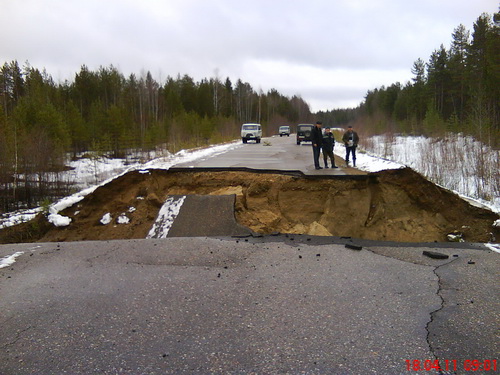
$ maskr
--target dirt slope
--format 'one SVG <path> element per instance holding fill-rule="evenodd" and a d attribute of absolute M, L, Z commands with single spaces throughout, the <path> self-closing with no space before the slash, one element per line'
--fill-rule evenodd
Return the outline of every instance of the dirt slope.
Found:
<path fill-rule="evenodd" d="M 69 227 L 57 228 L 47 223 L 43 216 L 30 223 L 0 231 L 0 242 L 97 240 L 145 238 L 155 219 L 161 206 L 169 195 L 236 195 L 235 214 L 238 223 L 256 232 L 265 234 L 275 232 L 320 235 L 347 236 L 366 239 L 417 242 L 447 241 L 447 235 L 454 232 L 460 233 L 466 242 L 485 242 L 500 238 L 499 230 L 492 227 L 492 223 L 500 217 L 494 213 L 472 206 L 457 196 L 431 183 L 409 168 L 369 174 L 366 179 L 309 179 L 285 175 L 244 172 L 188 172 L 152 170 L 148 173 L 131 172 L 98 189 L 78 204 L 60 213 L 73 218 Z M 110 224 L 104 225 L 99 221 L 107 212 L 114 218 Z M 117 219 L 123 213 L 131 221 L 126 224 L 118 224 Z M 216 218 L 200 218 L 200 220 L 216 220 Z"/>

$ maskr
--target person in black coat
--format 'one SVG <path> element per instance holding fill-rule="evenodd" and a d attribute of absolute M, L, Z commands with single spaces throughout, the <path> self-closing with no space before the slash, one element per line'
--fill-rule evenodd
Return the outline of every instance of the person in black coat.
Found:
<path fill-rule="evenodd" d="M 335 141 L 334 136 L 329 127 L 327 127 L 323 136 L 322 144 L 323 156 L 325 168 L 328 168 L 328 158 L 330 158 L 332 168 L 338 168 L 335 164 L 334 154 L 333 152 L 335 144 Z"/>
<path fill-rule="evenodd" d="M 322 127 L 322 123 L 321 121 L 317 121 L 315 127 L 312 129 L 311 138 L 313 150 L 314 164 L 316 170 L 322 169 L 322 167 L 320 167 L 319 160 L 323 140 Z"/>
<path fill-rule="evenodd" d="M 346 166 L 350 165 L 349 164 L 349 155 L 352 154 L 352 159 L 354 168 L 356 165 L 356 149 L 358 145 L 359 139 L 358 133 L 353 130 L 352 126 L 348 126 L 348 130 L 344 133 L 342 140 L 344 142 L 346 149 Z"/>

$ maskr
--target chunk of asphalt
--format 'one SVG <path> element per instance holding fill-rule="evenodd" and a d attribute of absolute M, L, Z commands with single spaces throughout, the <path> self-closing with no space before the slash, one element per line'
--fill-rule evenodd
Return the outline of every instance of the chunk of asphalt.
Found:
<path fill-rule="evenodd" d="M 253 238 L 263 236 L 252 232 L 249 228 L 240 225 L 236 222 L 234 208 L 236 195 L 186 195 L 181 208 L 174 220 L 168 233 L 168 237 L 190 237 L 233 236 L 240 238 Z"/>
<path fill-rule="evenodd" d="M 357 250 L 362 250 L 362 246 L 357 245 L 353 244 L 345 244 L 345 247 L 350 249 Z"/>
<path fill-rule="evenodd" d="M 449 257 L 448 255 L 441 253 L 430 251 L 423 251 L 423 255 L 427 256 L 434 259 L 448 259 Z"/>

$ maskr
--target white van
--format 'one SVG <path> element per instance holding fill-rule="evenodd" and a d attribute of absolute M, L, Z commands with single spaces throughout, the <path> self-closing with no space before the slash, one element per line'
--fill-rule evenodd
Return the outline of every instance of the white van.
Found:
<path fill-rule="evenodd" d="M 285 136 L 290 136 L 290 126 L 280 126 L 279 129 L 279 133 L 280 137 Z"/>
<path fill-rule="evenodd" d="M 257 144 L 258 142 L 259 144 L 262 136 L 262 132 L 261 125 L 256 123 L 245 123 L 244 125 L 243 123 L 241 130 L 241 134 L 242 142 L 245 143 L 250 140 L 255 140 Z"/>

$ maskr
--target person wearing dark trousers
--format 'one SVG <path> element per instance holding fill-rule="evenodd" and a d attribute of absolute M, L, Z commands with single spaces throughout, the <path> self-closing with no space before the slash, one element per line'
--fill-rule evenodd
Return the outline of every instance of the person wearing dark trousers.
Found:
<path fill-rule="evenodd" d="M 346 156 L 345 160 L 346 162 L 346 166 L 349 166 L 349 159 L 350 153 L 352 156 L 353 165 L 355 168 L 356 164 L 356 149 L 358 145 L 359 141 L 359 137 L 357 133 L 353 130 L 352 126 L 348 126 L 348 130 L 343 134 L 342 141 L 344 142 L 346 149 Z"/>
<path fill-rule="evenodd" d="M 322 146 L 323 137 L 322 130 L 322 123 L 321 121 L 317 121 L 314 128 L 313 127 L 311 136 L 312 144 L 314 161 L 314 165 L 316 170 L 322 169 L 322 167 L 320 167 L 319 160 L 321 150 Z"/>
<path fill-rule="evenodd" d="M 323 136 L 322 145 L 323 156 L 325 168 L 329 168 L 328 165 L 328 158 L 330 158 L 332 168 L 338 168 L 335 164 L 334 154 L 333 152 L 335 144 L 335 141 L 334 136 L 329 127 L 325 127 L 325 132 Z"/>

